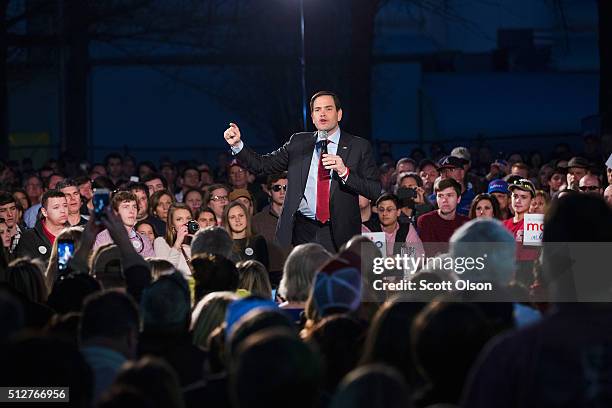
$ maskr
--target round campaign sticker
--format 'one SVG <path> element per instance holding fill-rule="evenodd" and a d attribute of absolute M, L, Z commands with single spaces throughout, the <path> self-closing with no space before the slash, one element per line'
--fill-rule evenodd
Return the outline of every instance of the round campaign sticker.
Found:
<path fill-rule="evenodd" d="M 140 250 L 142 246 L 141 242 L 138 240 L 134 241 L 132 241 L 132 243 L 134 247 L 136 250 Z"/>
<path fill-rule="evenodd" d="M 39 246 L 38 249 L 39 252 L 44 255 L 45 254 L 47 253 L 47 248 L 44 246 Z"/>
<path fill-rule="evenodd" d="M 245 254 L 248 256 L 252 256 L 254 252 L 252 248 L 248 247 L 245 250 Z"/>

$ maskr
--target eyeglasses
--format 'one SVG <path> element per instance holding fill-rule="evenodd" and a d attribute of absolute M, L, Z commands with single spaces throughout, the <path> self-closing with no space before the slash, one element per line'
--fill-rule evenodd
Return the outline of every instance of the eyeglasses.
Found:
<path fill-rule="evenodd" d="M 211 197 L 211 200 L 216 202 L 217 201 L 228 201 L 228 196 L 219 196 L 215 195 Z"/>
<path fill-rule="evenodd" d="M 596 186 L 580 186 L 579 189 L 584 192 L 587 191 L 595 191 L 599 190 L 600 187 Z"/>
<path fill-rule="evenodd" d="M 280 185 L 276 184 L 272 186 L 272 191 L 275 192 L 280 192 L 281 190 L 286 191 L 287 189 L 287 185 Z"/>

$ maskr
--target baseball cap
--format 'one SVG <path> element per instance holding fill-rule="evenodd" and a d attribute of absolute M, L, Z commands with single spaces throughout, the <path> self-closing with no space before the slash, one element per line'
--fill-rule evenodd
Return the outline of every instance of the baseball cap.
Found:
<path fill-rule="evenodd" d="M 529 180 L 527 179 L 518 179 L 520 180 L 516 180 L 511 184 L 508 187 L 509 190 L 512 191 L 515 189 L 530 192 L 532 198 L 535 197 L 535 187 L 533 183 Z"/>
<path fill-rule="evenodd" d="M 461 146 L 457 147 L 455 147 L 451 152 L 451 156 L 463 159 L 469 162 L 471 159 L 471 155 L 468 148 Z"/>
<path fill-rule="evenodd" d="M 248 198 L 252 203 L 252 197 L 249 191 L 245 189 L 236 189 L 229 193 L 229 201 L 233 201 L 241 197 L 243 197 Z"/>
<path fill-rule="evenodd" d="M 461 158 L 448 155 L 450 156 L 445 156 L 441 158 L 438 162 L 437 166 L 438 170 L 445 168 L 462 168 L 465 163 L 466 165 L 467 161 Z"/>
<path fill-rule="evenodd" d="M 227 168 L 227 169 L 231 168 L 233 166 L 238 166 L 244 169 L 246 169 L 246 167 L 237 159 L 233 159 L 228 163 Z"/>
<path fill-rule="evenodd" d="M 345 251 L 339 255 L 327 262 L 316 275 L 313 285 L 313 299 L 316 307 L 320 315 L 324 316 L 329 312 L 336 310 L 353 311 L 357 309 L 360 303 L 361 297 L 361 277 L 359 260 Z"/>
<path fill-rule="evenodd" d="M 496 192 L 503 193 L 507 194 L 509 192 L 508 187 L 508 183 L 502 179 L 495 179 L 497 180 L 493 180 L 489 183 L 487 193 L 491 194 L 492 193 Z"/>

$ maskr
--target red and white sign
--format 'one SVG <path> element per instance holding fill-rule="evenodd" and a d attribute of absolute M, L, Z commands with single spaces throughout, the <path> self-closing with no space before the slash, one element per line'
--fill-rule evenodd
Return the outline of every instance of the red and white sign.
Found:
<path fill-rule="evenodd" d="M 530 246 L 542 246 L 542 241 L 544 226 L 544 214 L 525 214 L 524 219 L 524 227 L 523 244 Z"/>

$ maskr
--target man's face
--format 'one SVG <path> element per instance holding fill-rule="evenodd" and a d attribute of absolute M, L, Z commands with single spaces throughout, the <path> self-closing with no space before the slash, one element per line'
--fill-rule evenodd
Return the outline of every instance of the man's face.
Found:
<path fill-rule="evenodd" d="M 87 201 L 91 200 L 93 196 L 93 192 L 92 185 L 90 181 L 85 182 L 85 183 L 78 186 L 80 195 L 86 198 Z"/>
<path fill-rule="evenodd" d="M 451 214 L 455 211 L 460 199 L 456 192 L 454 188 L 449 187 L 436 193 L 436 199 L 439 209 L 443 215 Z"/>
<path fill-rule="evenodd" d="M 190 188 L 197 188 L 199 184 L 199 175 L 200 177 L 199 171 L 198 171 L 194 169 L 189 169 L 184 172 L 183 183 L 183 187 Z"/>
<path fill-rule="evenodd" d="M 497 200 L 502 211 L 508 208 L 508 194 L 503 193 L 499 192 L 495 192 L 491 193 Z"/>
<path fill-rule="evenodd" d="M 142 190 L 131 190 L 132 193 L 137 197 L 138 205 L 138 213 L 137 215 L 138 219 L 143 219 L 147 217 L 148 209 L 148 197 L 147 193 Z"/>
<path fill-rule="evenodd" d="M 442 179 L 451 178 L 458 182 L 458 183 L 463 184 L 464 174 L 465 176 L 465 170 L 461 167 L 456 167 L 452 168 L 444 168 L 440 170 L 440 174 L 442 178 Z"/>
<path fill-rule="evenodd" d="M 243 204 L 248 210 L 251 215 L 252 215 L 253 211 L 253 208 L 251 200 L 250 200 L 246 197 L 239 197 L 235 200 Z"/>
<path fill-rule="evenodd" d="M 229 180 L 231 184 L 234 188 L 246 188 L 247 182 L 247 171 L 239 166 L 235 165 L 229 169 L 228 177 L 229 175 Z"/>
<path fill-rule="evenodd" d="M 120 177 L 122 173 L 122 163 L 121 159 L 117 158 L 110 158 L 108 162 L 107 170 L 111 177 L 116 178 Z"/>
<path fill-rule="evenodd" d="M 58 183 L 64 179 L 62 176 L 54 175 L 49 179 L 49 189 L 55 189 Z"/>
<path fill-rule="evenodd" d="M 175 169 L 171 166 L 166 165 L 161 168 L 161 173 L 166 179 L 169 183 L 173 183 L 176 177 L 176 173 Z"/>
<path fill-rule="evenodd" d="M 584 193 L 587 193 L 597 195 L 601 195 L 602 192 L 599 180 L 596 175 L 588 174 L 581 178 L 579 182 L 579 190 Z"/>
<path fill-rule="evenodd" d="M 25 185 L 25 189 L 28 196 L 32 201 L 37 201 L 43 193 L 43 185 L 41 181 L 36 177 L 30 177 Z"/>
<path fill-rule="evenodd" d="M 222 188 L 217 188 L 219 189 L 212 190 L 210 199 L 209 206 L 212 209 L 219 220 L 222 219 L 223 211 L 225 207 L 228 203 L 228 192 Z"/>
<path fill-rule="evenodd" d="M 164 190 L 164 187 L 162 181 L 158 178 L 148 181 L 145 183 L 149 189 L 149 196 L 151 196 L 154 192 L 162 190 Z"/>
<path fill-rule="evenodd" d="M 612 168 L 607 167 L 607 176 L 608 184 L 611 185 L 612 185 Z"/>
<path fill-rule="evenodd" d="M 137 205 L 136 201 L 124 201 L 119 204 L 117 212 L 123 223 L 127 227 L 132 227 L 136 224 L 138 211 Z"/>
<path fill-rule="evenodd" d="M 432 165 L 427 165 L 422 168 L 420 172 L 420 176 L 423 182 L 424 186 L 428 189 L 430 189 L 433 185 L 435 181 L 439 174 L 437 169 Z"/>
<path fill-rule="evenodd" d="M 214 215 L 207 211 L 201 212 L 198 218 L 197 221 L 200 226 L 201 229 L 208 228 L 206 227 L 216 226 L 216 222 L 215 217 Z"/>
<path fill-rule="evenodd" d="M 47 202 L 47 207 L 41 209 L 42 213 L 45 218 L 47 222 L 55 226 L 62 226 L 67 222 L 68 218 L 68 203 L 66 197 L 50 197 Z"/>
<path fill-rule="evenodd" d="M 512 200 L 512 206 L 514 210 L 517 214 L 525 213 L 529 211 L 532 199 L 530 192 L 514 189 L 511 194 Z"/>
<path fill-rule="evenodd" d="M 4 219 L 8 228 L 12 229 L 16 222 L 17 212 L 16 203 L 14 202 L 7 203 L 9 204 L 0 205 L 0 218 Z"/>
<path fill-rule="evenodd" d="M 69 186 L 59 190 L 65 194 L 68 204 L 68 209 L 70 215 L 76 214 L 80 212 L 81 203 L 81 199 L 79 191 L 76 186 Z"/>
<path fill-rule="evenodd" d="M 277 205 L 281 206 L 283 205 L 286 193 L 287 179 L 279 179 L 271 185 L 269 193 L 271 197 L 272 202 Z"/>
<path fill-rule="evenodd" d="M 604 190 L 604 194 L 603 195 L 604 199 L 610 208 L 612 208 L 612 185 L 610 185 Z"/>
<path fill-rule="evenodd" d="M 333 97 L 329 95 L 323 95 L 314 100 L 311 114 L 312 122 L 317 130 L 324 130 L 329 132 L 333 132 L 337 129 L 338 125 L 342 118 L 342 110 L 337 110 Z"/>
<path fill-rule="evenodd" d="M 572 167 L 568 169 L 567 180 L 568 185 L 572 188 L 575 188 L 579 186 L 580 179 L 586 175 L 586 171 L 584 168 L 576 167 Z"/>
<path fill-rule="evenodd" d="M 378 215 L 382 226 L 389 227 L 395 225 L 399 216 L 399 211 L 395 203 L 391 200 L 386 200 L 380 202 L 377 207 Z"/>
<path fill-rule="evenodd" d="M 91 171 L 92 179 L 94 179 L 100 176 L 107 176 L 107 172 L 105 167 L 103 165 L 99 164 L 93 167 Z"/>

